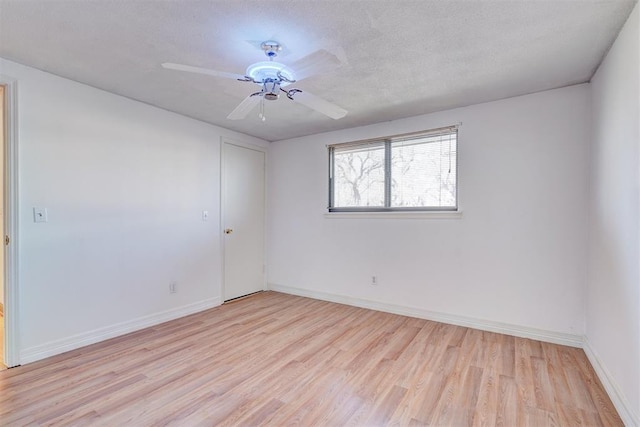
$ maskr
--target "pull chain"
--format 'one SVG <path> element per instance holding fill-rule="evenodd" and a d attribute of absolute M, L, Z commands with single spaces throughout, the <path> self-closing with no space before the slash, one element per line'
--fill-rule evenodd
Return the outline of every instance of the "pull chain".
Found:
<path fill-rule="evenodd" d="M 267 121 L 266 120 L 266 117 L 264 113 L 264 98 L 262 98 L 260 102 L 260 104 L 258 116 L 261 120 L 263 122 Z"/>

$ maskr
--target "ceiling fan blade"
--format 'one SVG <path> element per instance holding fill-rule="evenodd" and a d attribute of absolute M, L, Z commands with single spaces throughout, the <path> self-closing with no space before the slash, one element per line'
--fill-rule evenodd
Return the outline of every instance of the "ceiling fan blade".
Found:
<path fill-rule="evenodd" d="M 323 49 L 321 49 L 301 58 L 290 65 L 290 68 L 294 70 L 296 81 L 299 81 L 310 76 L 324 73 L 337 68 L 341 65 L 341 61 L 333 54 Z"/>
<path fill-rule="evenodd" d="M 344 109 L 308 92 L 300 91 L 292 94 L 291 98 L 296 102 L 306 106 L 331 118 L 336 120 L 344 117 L 348 112 Z"/>
<path fill-rule="evenodd" d="M 232 120 L 237 120 L 244 119 L 255 106 L 259 103 L 262 98 L 259 91 L 245 98 L 226 118 Z"/>
<path fill-rule="evenodd" d="M 180 64 L 170 63 L 162 63 L 161 65 L 163 68 L 175 70 L 202 74 L 225 78 L 228 78 L 238 80 L 244 80 L 246 76 L 237 74 L 224 72 L 210 69 L 192 66 Z"/>

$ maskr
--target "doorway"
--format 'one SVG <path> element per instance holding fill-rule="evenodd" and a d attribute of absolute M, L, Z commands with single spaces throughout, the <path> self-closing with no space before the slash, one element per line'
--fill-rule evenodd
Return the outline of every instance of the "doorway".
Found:
<path fill-rule="evenodd" d="M 221 185 L 222 207 L 221 218 L 223 246 L 223 279 L 222 300 L 226 301 L 264 290 L 265 284 L 265 151 L 259 147 L 251 147 L 222 140 Z"/>
<path fill-rule="evenodd" d="M 17 251 L 18 231 L 17 222 L 18 168 L 17 147 L 18 149 L 17 124 L 17 80 L 0 74 L 0 197 L 2 201 L 0 205 L 0 277 L 0 302 L 2 306 L 2 320 L 0 328 L 0 368 L 19 366 L 19 353 L 18 314 L 19 307 L 17 278 L 18 266 Z"/>

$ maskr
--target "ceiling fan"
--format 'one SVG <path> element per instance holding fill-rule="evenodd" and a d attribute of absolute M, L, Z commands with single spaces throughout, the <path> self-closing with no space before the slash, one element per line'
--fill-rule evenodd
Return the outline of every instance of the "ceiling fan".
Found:
<path fill-rule="evenodd" d="M 264 100 L 273 101 L 279 99 L 281 93 L 285 94 L 287 98 L 323 114 L 333 119 L 339 119 L 348 114 L 346 110 L 306 91 L 295 88 L 284 88 L 312 75 L 328 71 L 339 66 L 340 62 L 336 56 L 322 49 L 310 54 L 287 66 L 274 60 L 282 47 L 277 41 L 266 41 L 261 44 L 261 48 L 269 60 L 259 62 L 249 65 L 244 75 L 236 74 L 186 65 L 171 63 L 163 63 L 162 68 L 203 74 L 257 84 L 261 87 L 260 91 L 251 94 L 242 101 L 226 118 L 233 120 L 244 119 L 254 107 Z M 262 103 L 259 116 L 264 121 L 264 103 Z"/>

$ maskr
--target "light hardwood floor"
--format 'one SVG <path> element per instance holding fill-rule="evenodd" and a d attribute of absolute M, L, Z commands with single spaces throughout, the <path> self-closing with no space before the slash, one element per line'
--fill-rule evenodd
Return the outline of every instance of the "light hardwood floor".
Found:
<path fill-rule="evenodd" d="M 0 372 L 0 425 L 106 425 L 110 426 L 189 425 L 441 425 L 460 426 L 473 425 L 534 426 L 557 425 L 623 425 L 582 350 L 272 292 L 265 292 L 207 311 L 21 367 Z"/>
<path fill-rule="evenodd" d="M 3 315 L 0 315 L 0 371 L 6 369 L 6 367 L 3 363 L 4 345 L 4 319 Z"/>

